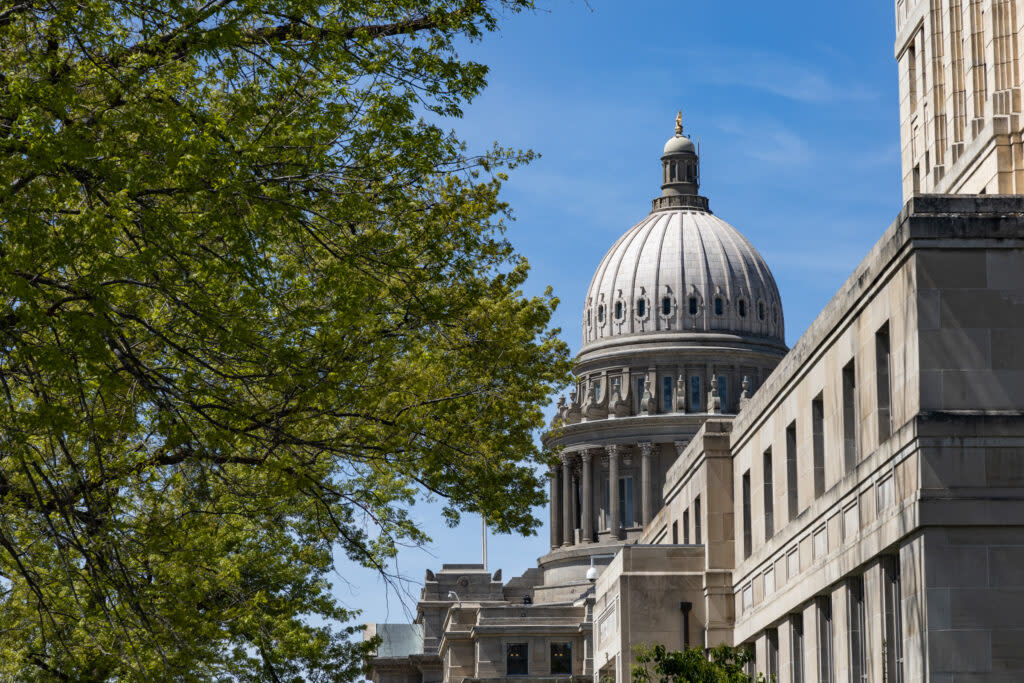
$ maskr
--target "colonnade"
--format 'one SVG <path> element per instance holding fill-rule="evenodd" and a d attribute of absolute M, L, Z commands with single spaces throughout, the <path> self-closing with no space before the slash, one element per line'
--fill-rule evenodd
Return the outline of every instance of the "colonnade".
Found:
<path fill-rule="evenodd" d="M 560 465 L 553 467 L 550 473 L 550 541 L 552 549 L 576 545 L 576 530 L 579 529 L 579 540 L 582 545 L 596 541 L 595 527 L 596 515 L 593 470 L 596 458 L 607 467 L 609 530 L 611 539 L 623 539 L 623 515 L 619 495 L 620 464 L 630 465 L 632 454 L 629 446 L 614 444 L 598 448 L 587 448 L 562 454 Z M 647 440 L 635 444 L 640 456 L 640 478 L 641 522 L 645 527 L 654 516 L 653 475 L 654 445 Z"/>

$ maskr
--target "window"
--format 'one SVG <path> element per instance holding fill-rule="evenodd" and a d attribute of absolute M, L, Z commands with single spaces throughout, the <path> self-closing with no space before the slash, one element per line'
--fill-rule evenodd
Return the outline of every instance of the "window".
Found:
<path fill-rule="evenodd" d="M 844 462 L 845 472 L 850 472 L 856 467 L 857 459 L 857 439 L 856 400 L 855 367 L 853 359 L 842 369 L 842 383 L 844 450 Z"/>
<path fill-rule="evenodd" d="M 696 496 L 694 503 L 694 510 L 695 544 L 699 545 L 702 543 L 701 514 L 701 503 L 700 496 Z"/>
<path fill-rule="evenodd" d="M 626 528 L 633 527 L 635 523 L 634 516 L 633 481 L 633 477 L 620 477 L 619 482 L 619 496 L 620 512 L 622 520 L 622 526 Z"/>
<path fill-rule="evenodd" d="M 867 679 L 866 654 L 865 641 L 864 589 L 863 576 L 850 580 L 848 587 L 848 605 L 850 662 L 851 680 L 855 683 L 866 683 Z"/>
<path fill-rule="evenodd" d="M 646 299 L 642 298 L 637 300 L 637 314 L 639 318 L 643 318 L 646 316 L 647 308 L 647 303 Z"/>
<path fill-rule="evenodd" d="M 591 381 L 592 394 L 595 401 L 600 402 L 601 400 L 602 384 L 599 379 L 595 379 Z"/>
<path fill-rule="evenodd" d="M 786 455 L 788 514 L 790 520 L 795 519 L 798 514 L 798 490 L 797 457 L 796 424 L 794 420 L 786 429 Z"/>
<path fill-rule="evenodd" d="M 812 401 L 812 440 L 814 497 L 819 497 L 824 493 L 825 487 L 824 422 L 823 394 L 819 393 Z"/>
<path fill-rule="evenodd" d="M 690 296 L 688 302 L 688 308 L 690 315 L 696 315 L 698 311 L 698 302 L 696 296 Z"/>
<path fill-rule="evenodd" d="M 635 401 L 635 411 L 637 414 L 641 413 L 643 394 L 644 396 L 645 380 L 645 376 L 638 376 L 635 381 L 636 389 L 634 403 Z"/>
<path fill-rule="evenodd" d="M 623 316 L 623 306 L 622 302 L 615 302 L 615 319 L 620 320 Z"/>
<path fill-rule="evenodd" d="M 742 499 L 743 531 L 743 559 L 749 558 L 752 551 L 751 489 L 750 473 L 748 469 L 742 476 Z"/>
<path fill-rule="evenodd" d="M 859 518 L 857 504 L 855 503 L 844 509 L 843 515 L 843 534 L 844 542 L 848 541 L 854 537 L 859 531 Z"/>
<path fill-rule="evenodd" d="M 766 673 L 769 681 L 779 681 L 779 656 L 778 633 L 777 629 L 766 629 L 766 636 L 767 657 L 766 668 Z"/>
<path fill-rule="evenodd" d="M 740 317 L 745 318 L 746 316 L 746 301 L 741 299 L 738 303 L 738 312 Z"/>
<path fill-rule="evenodd" d="M 748 583 L 742 588 L 741 601 L 742 613 L 748 612 L 752 609 L 753 603 L 753 597 L 752 584 Z"/>
<path fill-rule="evenodd" d="M 672 526 L 671 539 L 672 537 L 672 544 L 678 544 L 679 542 L 678 525 L 678 521 L 673 521 Z"/>
<path fill-rule="evenodd" d="M 729 404 L 728 399 L 728 378 L 725 376 L 717 376 L 718 391 L 723 412 L 727 412 Z"/>
<path fill-rule="evenodd" d="M 561 674 L 572 675 L 572 644 L 568 642 L 550 643 L 550 672 L 552 675 Z"/>
<path fill-rule="evenodd" d="M 894 479 L 891 475 L 879 481 L 877 488 L 876 498 L 877 502 L 877 512 L 881 512 L 886 509 L 894 505 L 895 500 Z"/>
<path fill-rule="evenodd" d="M 758 301 L 758 317 L 762 322 L 765 318 L 765 307 L 763 301 Z"/>
<path fill-rule="evenodd" d="M 774 497 L 773 474 L 772 451 L 770 447 L 763 453 L 763 473 L 764 499 L 765 513 L 764 517 L 765 529 L 765 540 L 770 539 L 774 534 Z"/>
<path fill-rule="evenodd" d="M 814 532 L 812 540 L 812 550 L 814 559 L 816 560 L 827 555 L 828 548 L 827 537 L 827 528 L 823 525 Z"/>
<path fill-rule="evenodd" d="M 716 316 L 722 316 L 724 311 L 723 301 L 721 297 L 716 297 L 714 301 L 714 311 Z"/>
<path fill-rule="evenodd" d="M 690 412 L 700 412 L 702 405 L 701 377 L 695 375 L 690 377 Z"/>
<path fill-rule="evenodd" d="M 890 369 L 891 360 L 889 326 L 888 321 L 880 328 L 875 337 L 877 389 L 879 443 L 884 442 L 892 433 Z"/>
<path fill-rule="evenodd" d="M 902 599 L 899 557 L 893 556 L 888 558 L 883 565 L 885 592 L 884 596 L 885 606 L 885 636 L 888 679 L 891 683 L 903 683 L 903 636 L 901 606 Z"/>
<path fill-rule="evenodd" d="M 769 568 L 763 575 L 763 590 L 766 597 L 775 592 L 775 577 L 774 568 Z"/>
<path fill-rule="evenodd" d="M 817 598 L 818 631 L 819 683 L 833 683 L 834 677 L 833 648 L 832 650 L 833 636 L 832 607 L 832 600 L 830 594 Z"/>
<path fill-rule="evenodd" d="M 682 524 L 683 522 L 683 544 L 690 544 L 690 531 L 689 512 L 688 508 L 683 511 Z"/>
<path fill-rule="evenodd" d="M 793 683 L 803 683 L 804 679 L 804 660 L 803 662 L 804 644 L 803 619 L 802 614 L 794 614 L 791 618 L 791 654 L 793 674 L 792 679 Z"/>
<path fill-rule="evenodd" d="M 592 312 L 590 308 L 587 309 L 586 318 L 586 323 L 588 327 L 591 326 L 592 322 Z"/>
<path fill-rule="evenodd" d="M 662 411 L 667 413 L 673 411 L 673 392 L 674 382 L 672 376 L 664 376 L 662 379 Z"/>
<path fill-rule="evenodd" d="M 798 548 L 794 547 L 787 553 L 787 570 L 788 578 L 792 579 L 799 575 L 800 571 L 800 564 Z"/>
<path fill-rule="evenodd" d="M 507 643 L 506 669 L 507 675 L 528 675 L 528 643 Z"/>
<path fill-rule="evenodd" d="M 671 315 L 671 311 L 672 305 L 671 298 L 666 296 L 665 298 L 664 296 L 661 303 L 662 307 L 662 315 L 667 316 Z"/>
<path fill-rule="evenodd" d="M 605 318 L 605 308 L 603 304 L 598 306 L 598 310 L 597 317 L 598 323 L 603 323 Z"/>

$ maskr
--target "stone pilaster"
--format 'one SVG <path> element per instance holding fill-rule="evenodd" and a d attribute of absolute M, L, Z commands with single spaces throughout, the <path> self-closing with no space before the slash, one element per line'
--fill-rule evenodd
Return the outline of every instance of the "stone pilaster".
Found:
<path fill-rule="evenodd" d="M 593 543 L 594 533 L 593 479 L 592 464 L 592 452 L 584 449 L 580 454 L 582 465 L 582 500 L 581 539 L 582 543 Z"/>

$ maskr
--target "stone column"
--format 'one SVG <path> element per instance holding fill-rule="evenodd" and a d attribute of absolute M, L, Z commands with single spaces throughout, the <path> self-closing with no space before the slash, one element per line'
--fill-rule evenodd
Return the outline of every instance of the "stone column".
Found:
<path fill-rule="evenodd" d="M 653 452 L 653 444 L 648 441 L 642 441 L 637 444 L 641 452 L 641 492 L 642 514 L 642 524 L 646 527 L 651 521 L 653 517 L 653 501 L 651 475 L 651 471 Z"/>
<path fill-rule="evenodd" d="M 579 527 L 579 514 L 580 500 L 579 483 L 580 475 L 578 465 L 574 460 L 571 467 L 572 477 L 570 501 L 571 521 L 570 527 L 573 529 L 572 538 L 573 545 L 576 543 L 576 532 Z"/>
<path fill-rule="evenodd" d="M 609 503 L 610 517 L 609 528 L 612 539 L 621 539 L 622 531 L 619 492 L 619 459 L 622 447 L 616 445 L 607 446 L 609 477 Z"/>
<path fill-rule="evenodd" d="M 572 493 L 572 478 L 571 455 L 562 455 L 562 528 L 563 532 L 562 547 L 568 547 L 573 545 L 573 528 L 572 509 L 570 497 Z"/>
<path fill-rule="evenodd" d="M 557 466 L 552 466 L 550 473 L 550 541 L 552 550 L 559 548 L 562 544 L 561 488 L 559 469 Z"/>
<path fill-rule="evenodd" d="M 582 543 L 593 543 L 594 529 L 593 488 L 592 463 L 592 451 L 585 450 L 580 453 L 582 464 L 582 504 L 581 537 Z"/>

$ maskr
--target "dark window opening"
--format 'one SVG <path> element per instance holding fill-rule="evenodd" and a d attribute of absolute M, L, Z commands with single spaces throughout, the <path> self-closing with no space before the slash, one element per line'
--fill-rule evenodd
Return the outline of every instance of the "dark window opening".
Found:
<path fill-rule="evenodd" d="M 637 313 L 639 317 L 643 318 L 646 314 L 646 303 L 647 305 L 646 299 L 639 299 L 637 302 Z"/>
<path fill-rule="evenodd" d="M 880 444 L 890 437 L 892 430 L 891 401 L 891 361 L 889 323 L 887 322 L 876 333 L 875 339 L 876 343 L 877 395 L 878 411 L 878 431 Z"/>
<path fill-rule="evenodd" d="M 887 669 L 891 683 L 903 683 L 903 634 L 901 608 L 902 599 L 899 557 L 893 556 L 887 558 L 884 566 L 885 572 L 885 633 Z"/>
<path fill-rule="evenodd" d="M 702 404 L 701 377 L 695 375 L 690 377 L 690 412 L 698 412 L 701 410 Z"/>
<path fill-rule="evenodd" d="M 766 632 L 767 658 L 766 667 L 766 673 L 769 681 L 777 681 L 779 676 L 779 654 L 778 633 L 777 629 L 768 629 Z"/>
<path fill-rule="evenodd" d="M 804 679 L 804 640 L 803 619 L 802 614 L 796 614 L 792 616 L 791 629 L 791 655 L 793 675 L 792 677 L 793 683 L 803 683 Z"/>
<path fill-rule="evenodd" d="M 774 534 L 774 496 L 772 452 L 771 447 L 764 452 L 763 458 L 764 495 L 765 517 L 765 538 L 770 539 Z"/>
<path fill-rule="evenodd" d="M 819 667 L 819 683 L 834 683 L 834 676 L 833 651 L 832 647 L 833 639 L 832 604 L 831 596 L 827 595 L 818 598 L 818 645 Z"/>
<path fill-rule="evenodd" d="M 729 412 L 728 387 L 728 378 L 725 376 L 718 376 L 717 379 L 718 390 L 722 412 Z"/>
<path fill-rule="evenodd" d="M 672 527 L 672 544 L 679 544 L 678 526 L 678 522 L 673 520 Z"/>
<path fill-rule="evenodd" d="M 692 315 L 696 315 L 698 310 L 698 305 L 697 298 L 693 296 L 689 297 L 688 306 L 689 313 Z"/>
<path fill-rule="evenodd" d="M 796 427 L 796 423 L 792 422 L 786 429 L 786 454 L 787 488 L 788 510 L 789 520 L 795 519 L 798 514 L 798 483 Z"/>
<path fill-rule="evenodd" d="M 662 412 L 668 413 L 673 411 L 673 395 L 674 381 L 672 377 L 668 376 L 664 376 L 662 386 Z"/>
<path fill-rule="evenodd" d="M 863 576 L 851 580 L 848 586 L 848 628 L 849 636 L 851 680 L 855 683 L 867 683 L 866 652 L 865 645 L 866 641 L 864 603 L 864 587 Z"/>
<path fill-rule="evenodd" d="M 615 317 L 617 320 L 622 318 L 623 314 L 623 306 L 622 302 L 616 302 L 614 311 L 615 313 Z"/>
<path fill-rule="evenodd" d="M 597 319 L 599 323 L 603 323 L 605 316 L 605 308 L 603 304 L 598 307 Z"/>
<path fill-rule="evenodd" d="M 812 401 L 812 432 L 813 470 L 814 494 L 816 498 L 824 493 L 825 487 L 824 423 L 823 394 L 819 393 Z"/>
<path fill-rule="evenodd" d="M 550 648 L 550 671 L 551 675 L 560 674 L 572 675 L 572 645 L 568 642 L 551 643 Z"/>
<path fill-rule="evenodd" d="M 507 646 L 506 669 L 507 675 L 528 675 L 528 643 L 509 643 Z"/>
<path fill-rule="evenodd" d="M 746 316 L 746 304 L 744 300 L 740 300 L 738 303 L 738 310 L 739 316 L 745 318 Z"/>
<path fill-rule="evenodd" d="M 765 320 L 765 310 L 763 302 L 758 302 L 758 314 L 759 320 Z"/>
<path fill-rule="evenodd" d="M 723 301 L 720 297 L 715 299 L 714 304 L 714 309 L 715 315 L 719 316 L 723 315 Z"/>
<path fill-rule="evenodd" d="M 857 438 L 855 366 L 853 359 L 842 369 L 842 382 L 844 453 L 844 464 L 845 472 L 851 472 L 857 465 Z"/>
<path fill-rule="evenodd" d="M 743 526 L 743 559 L 749 558 L 752 552 L 752 525 L 751 502 L 751 488 L 750 473 L 748 469 L 742 476 L 742 504 Z"/>
<path fill-rule="evenodd" d="M 700 545 L 702 542 L 701 508 L 701 503 L 700 496 L 696 496 L 694 503 L 694 508 L 695 544 Z"/>
<path fill-rule="evenodd" d="M 664 297 L 662 300 L 662 314 L 666 316 L 671 314 L 671 297 Z"/>
<path fill-rule="evenodd" d="M 683 511 L 682 521 L 683 525 L 683 544 L 690 544 L 690 535 L 689 508 Z"/>

